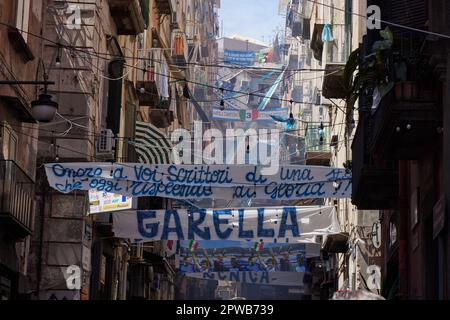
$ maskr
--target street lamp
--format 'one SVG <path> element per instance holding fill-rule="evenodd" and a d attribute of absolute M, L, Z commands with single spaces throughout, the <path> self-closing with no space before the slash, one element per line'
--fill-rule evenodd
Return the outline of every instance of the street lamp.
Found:
<path fill-rule="evenodd" d="M 58 103 L 51 100 L 52 96 L 47 93 L 47 86 L 55 84 L 55 82 L 46 80 L 42 81 L 20 81 L 0 80 L 0 85 L 4 84 L 9 85 L 44 85 L 44 93 L 40 94 L 37 100 L 31 102 L 31 106 L 32 108 L 31 112 L 34 119 L 40 122 L 49 122 L 53 120 L 58 108 Z"/>
<path fill-rule="evenodd" d="M 32 101 L 31 104 L 32 110 L 32 114 L 35 119 L 40 122 L 49 122 L 53 120 L 57 111 L 58 107 L 58 103 L 51 100 L 51 95 L 47 94 L 48 93 L 44 93 L 39 95 L 38 100 Z"/>

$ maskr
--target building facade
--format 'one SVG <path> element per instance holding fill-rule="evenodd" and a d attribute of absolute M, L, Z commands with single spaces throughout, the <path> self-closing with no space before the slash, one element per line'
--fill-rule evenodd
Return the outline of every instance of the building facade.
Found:
<path fill-rule="evenodd" d="M 36 167 L 36 159 L 38 146 L 36 137 L 38 126 L 31 113 L 31 102 L 36 99 L 38 91 L 36 85 L 14 84 L 1 83 L 0 88 L 0 299 L 24 299 L 29 296 L 30 288 L 27 278 L 31 262 L 29 251 L 31 243 L 31 236 L 35 229 L 34 217 L 36 203 L 34 197 L 37 182 Z M 10 81 L 39 80 L 36 75 L 37 69 L 42 71 L 41 60 L 43 51 L 41 39 L 29 36 L 28 32 L 39 30 L 43 22 L 42 1 L 22 1 L 3 1 L 0 5 L 1 20 L 0 33 L 0 40 L 2 44 L 0 51 L 0 81 Z"/>
<path fill-rule="evenodd" d="M 367 5 L 375 5 L 381 7 L 382 19 L 398 25 L 381 24 L 381 29 L 390 28 L 394 41 L 382 50 L 380 55 L 382 68 L 378 70 L 377 76 L 386 76 L 384 82 L 364 82 L 365 93 L 359 95 L 359 121 L 353 144 L 353 202 L 362 209 L 379 209 L 382 228 L 382 240 L 383 259 L 382 272 L 383 293 L 386 297 L 401 299 L 445 299 L 449 297 L 449 277 L 448 232 L 446 228 L 448 217 L 449 181 L 445 165 L 448 161 L 448 112 L 445 106 L 449 91 L 447 78 L 448 66 L 448 40 L 441 36 L 449 33 L 450 28 L 444 17 L 448 13 L 449 7 L 447 1 L 428 1 L 416 0 L 407 4 L 388 1 L 367 1 Z M 379 41 L 384 39 L 378 30 L 369 30 L 360 43 L 360 73 L 371 71 L 362 66 Z M 378 100 L 372 93 L 388 85 L 393 88 L 381 94 Z M 401 28 L 405 25 L 415 30 Z"/>
<path fill-rule="evenodd" d="M 309 1 L 294 0 L 289 2 L 283 1 L 279 2 L 286 11 L 286 19 L 284 56 L 286 69 L 293 75 L 286 79 L 284 86 L 285 98 L 293 101 L 292 107 L 300 137 L 305 146 L 303 158 L 305 164 L 348 168 L 351 173 L 352 155 L 352 146 L 358 114 L 347 109 L 346 98 L 347 93 L 344 84 L 344 69 L 352 51 L 359 47 L 360 38 L 365 32 L 366 22 L 360 15 L 365 15 L 366 5 L 363 1 L 336 0 L 326 1 L 320 4 Z M 382 253 L 378 243 L 374 245 L 372 233 L 374 228 L 379 226 L 379 212 L 375 210 L 360 210 L 348 199 L 324 199 L 324 204 L 336 206 L 342 234 L 322 238 L 322 255 L 318 262 L 326 268 L 325 277 L 321 281 L 320 294 L 317 298 L 329 298 L 339 289 L 352 291 L 362 289 L 380 293 L 379 279 Z"/>
<path fill-rule="evenodd" d="M 37 123 L 32 116 L 30 104 L 44 87 L 43 83 L 28 85 L 0 85 L 1 154 L 0 189 L 1 198 L 0 293 L 2 298 L 119 300 L 126 299 L 174 299 L 175 276 L 177 264 L 176 243 L 165 241 L 139 244 L 113 237 L 111 213 L 106 209 L 90 215 L 93 204 L 106 195 L 94 195 L 77 191 L 65 194 L 50 190 L 42 164 L 53 162 L 131 162 L 146 161 L 136 146 L 139 136 L 137 125 L 150 127 L 169 139 L 170 132 L 177 128 L 191 129 L 193 121 L 198 119 L 209 120 L 200 103 L 182 94 L 186 85 L 193 94 L 214 81 L 215 71 L 202 66 L 217 62 L 215 39 L 218 33 L 217 10 L 221 2 L 156 0 L 49 1 L 20 0 L 0 4 L 1 20 L 0 35 L 5 45 L 0 50 L 1 80 L 47 80 L 55 83 L 45 87 L 46 91 L 59 106 L 54 121 Z M 160 209 L 181 207 L 186 205 L 159 198 L 142 198 L 131 203 L 133 209 Z M 213 93 L 209 89 L 204 100 L 210 99 Z"/>

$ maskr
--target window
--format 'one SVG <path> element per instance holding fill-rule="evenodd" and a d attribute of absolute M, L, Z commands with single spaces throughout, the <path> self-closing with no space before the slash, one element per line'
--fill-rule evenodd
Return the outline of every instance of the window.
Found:
<path fill-rule="evenodd" d="M 5 122 L 3 122 L 0 127 L 0 144 L 1 150 L 0 148 L 1 153 L 0 154 L 2 159 L 7 160 L 15 160 L 16 156 L 17 142 L 17 137 L 16 135 L 10 126 Z"/>
<path fill-rule="evenodd" d="M 26 43 L 27 39 L 27 35 L 29 19 L 30 7 L 30 0 L 19 0 L 17 1 L 16 14 L 16 28 L 18 29 L 22 36 Z"/>

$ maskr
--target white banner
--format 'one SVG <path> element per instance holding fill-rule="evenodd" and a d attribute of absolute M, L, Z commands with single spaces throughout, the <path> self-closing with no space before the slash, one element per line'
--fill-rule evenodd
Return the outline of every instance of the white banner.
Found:
<path fill-rule="evenodd" d="M 46 172 L 50 186 L 64 194 L 76 190 L 93 190 L 136 197 L 145 196 L 155 196 L 179 199 L 198 199 L 205 198 L 228 199 L 268 199 L 277 200 L 325 198 L 351 198 L 351 175 L 346 173 L 345 169 L 313 166 L 282 166 L 276 175 L 266 176 L 260 173 L 264 166 L 242 165 L 159 165 L 133 164 L 83 163 L 57 163 L 55 164 L 46 164 Z"/>
<path fill-rule="evenodd" d="M 307 206 L 303 207 L 257 208 L 229 209 L 212 209 L 148 210 L 113 212 L 113 230 L 115 237 L 129 239 L 133 242 L 163 240 L 244 240 L 263 241 L 268 243 L 287 242 L 296 242 L 311 236 L 340 233 L 340 230 L 335 208 L 331 206 Z"/>

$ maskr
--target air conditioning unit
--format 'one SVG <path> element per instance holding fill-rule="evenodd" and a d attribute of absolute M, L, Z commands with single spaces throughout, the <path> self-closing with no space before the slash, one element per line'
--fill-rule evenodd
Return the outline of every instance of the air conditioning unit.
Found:
<path fill-rule="evenodd" d="M 100 154 L 113 154 L 114 152 L 115 143 L 114 134 L 111 129 L 102 129 L 98 138 L 97 143 L 97 152 Z"/>

